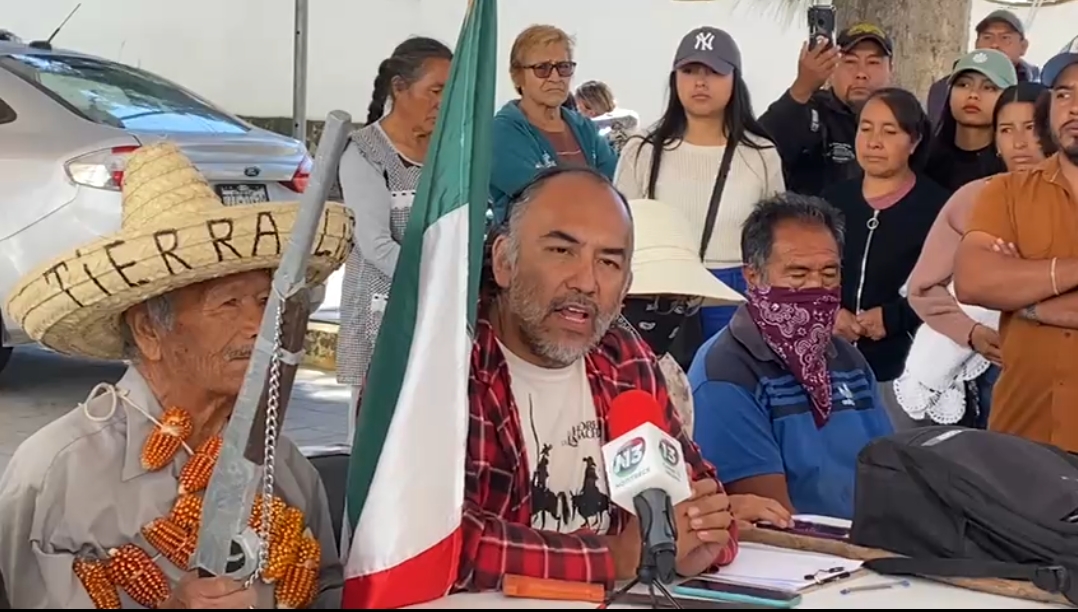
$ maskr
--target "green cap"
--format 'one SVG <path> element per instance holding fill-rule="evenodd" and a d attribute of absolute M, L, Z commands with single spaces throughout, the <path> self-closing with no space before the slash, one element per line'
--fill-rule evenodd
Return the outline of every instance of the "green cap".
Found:
<path fill-rule="evenodd" d="M 1007 56 L 1001 52 L 991 49 L 981 49 L 969 53 L 962 57 L 954 66 L 949 82 L 952 83 L 961 73 L 971 71 L 982 74 L 1000 88 L 1005 88 L 1016 85 L 1018 81 L 1015 66 Z"/>

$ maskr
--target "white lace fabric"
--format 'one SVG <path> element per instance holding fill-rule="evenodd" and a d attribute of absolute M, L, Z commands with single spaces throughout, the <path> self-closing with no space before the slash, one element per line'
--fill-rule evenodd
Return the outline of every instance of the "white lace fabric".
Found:
<path fill-rule="evenodd" d="M 959 345 L 949 338 L 925 324 L 920 326 L 914 338 L 903 373 L 893 384 L 897 400 L 905 412 L 913 419 L 920 421 L 926 418 L 937 424 L 950 425 L 960 422 L 966 411 L 966 383 L 982 375 L 992 365 L 985 358 L 968 347 Z M 999 313 L 978 307 L 959 304 L 965 313 L 978 323 L 994 330 L 998 329 Z"/>

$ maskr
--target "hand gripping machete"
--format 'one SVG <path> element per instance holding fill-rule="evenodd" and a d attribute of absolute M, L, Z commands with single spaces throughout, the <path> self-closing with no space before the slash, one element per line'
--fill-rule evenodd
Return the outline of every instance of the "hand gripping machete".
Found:
<path fill-rule="evenodd" d="M 315 235 L 348 138 L 351 117 L 343 111 L 332 111 L 328 116 L 317 150 L 310 185 L 301 195 L 298 215 L 293 231 L 273 280 L 273 287 L 244 381 L 232 414 L 223 434 L 223 444 L 203 500 L 203 515 L 193 564 L 201 576 L 228 576 L 252 585 L 265 569 L 268 547 L 270 504 L 274 489 L 274 462 L 278 430 L 282 426 L 296 371 L 301 359 L 309 309 L 306 270 Z M 263 520 L 257 531 L 248 526 L 256 491 L 263 493 Z"/>

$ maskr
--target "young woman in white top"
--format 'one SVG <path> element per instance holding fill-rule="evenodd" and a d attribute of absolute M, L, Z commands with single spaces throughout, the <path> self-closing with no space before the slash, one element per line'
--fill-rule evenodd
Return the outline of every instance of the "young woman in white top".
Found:
<path fill-rule="evenodd" d="M 699 253 L 710 202 L 727 143 L 736 143 L 712 233 L 703 258 L 707 268 L 728 286 L 743 293 L 746 285 L 741 273 L 740 233 L 742 224 L 758 201 L 785 189 L 780 155 L 753 113 L 749 93 L 742 76 L 740 50 L 726 31 L 704 26 L 686 34 L 679 47 L 669 79 L 669 101 L 663 117 L 645 134 L 631 138 L 623 149 L 615 175 L 616 186 L 628 199 L 660 199 L 684 212 L 694 231 L 692 250 Z M 736 307 L 732 306 L 719 306 L 701 310 L 704 339 L 724 329 Z"/>

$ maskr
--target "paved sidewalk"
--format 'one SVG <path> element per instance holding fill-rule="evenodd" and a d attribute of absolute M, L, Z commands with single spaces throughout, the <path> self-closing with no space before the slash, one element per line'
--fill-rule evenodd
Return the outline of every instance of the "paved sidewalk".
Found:
<path fill-rule="evenodd" d="M 68 358 L 37 347 L 18 348 L 9 365 L 0 376 L 0 473 L 5 468 L 18 445 L 41 427 L 69 411 L 86 398 L 91 389 L 100 382 L 115 382 L 123 375 L 124 364 Z M 348 388 L 336 383 L 334 374 L 302 369 L 297 376 L 283 432 L 299 445 L 328 445 L 346 443 Z"/>

